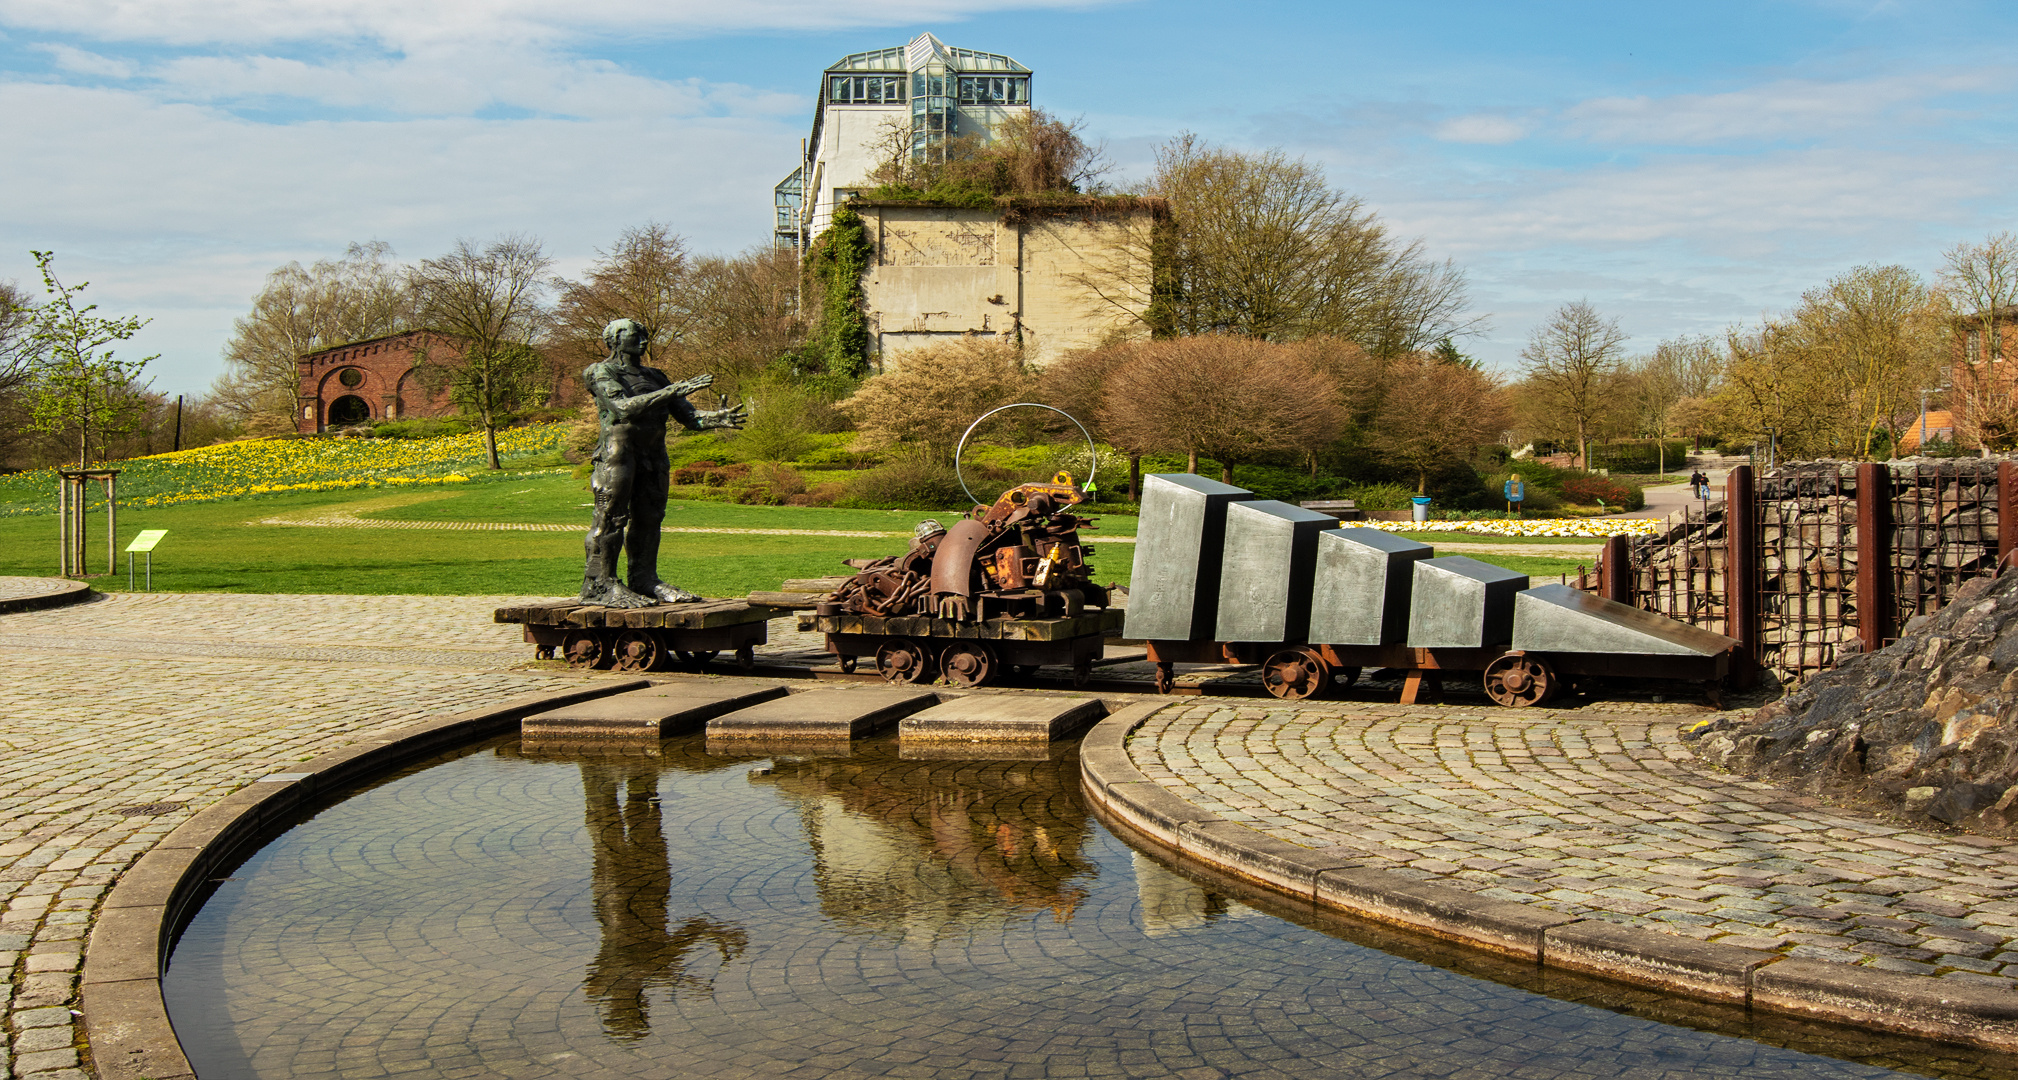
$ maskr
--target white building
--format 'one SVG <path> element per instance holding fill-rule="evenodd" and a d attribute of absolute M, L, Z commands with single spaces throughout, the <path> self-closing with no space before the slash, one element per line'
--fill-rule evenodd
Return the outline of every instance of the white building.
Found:
<path fill-rule="evenodd" d="M 824 71 L 819 98 L 801 166 L 776 187 L 776 240 L 780 247 L 802 246 L 826 228 L 838 203 L 867 186 L 877 160 L 876 149 L 898 131 L 908 136 L 912 154 L 921 160 L 943 152 L 948 139 L 971 135 L 987 139 L 1005 119 L 1030 107 L 1030 70 L 1007 56 L 949 47 L 927 32 L 904 46 L 851 54 Z"/>

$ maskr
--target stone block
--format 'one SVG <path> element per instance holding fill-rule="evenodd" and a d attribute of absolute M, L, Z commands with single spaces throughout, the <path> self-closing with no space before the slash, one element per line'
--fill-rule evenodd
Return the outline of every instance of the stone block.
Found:
<path fill-rule="evenodd" d="M 1406 639 L 1415 563 L 1435 557 L 1431 546 L 1370 528 L 1342 528 L 1319 534 L 1308 641 L 1320 644 L 1378 645 L 1399 644 Z"/>
<path fill-rule="evenodd" d="M 1018 694 L 1010 695 L 975 695 L 953 699 L 902 719 L 899 730 L 902 740 L 975 741 L 1023 741 L 1045 743 L 1077 732 L 1105 716 L 1106 708 L 1098 699 Z"/>
<path fill-rule="evenodd" d="M 1337 518 L 1273 499 L 1230 503 L 1226 509 L 1224 546 L 1214 640 L 1252 642 L 1304 641 L 1308 633 L 1319 536 L 1325 531 L 1339 528 Z"/>
<path fill-rule="evenodd" d="M 737 680 L 701 681 L 663 683 L 625 693 L 583 701 L 527 717 L 521 723 L 522 736 L 545 741 L 569 741 L 597 739 L 655 740 L 696 731 L 716 717 L 787 695 L 786 687 L 776 684 L 755 684 Z"/>
<path fill-rule="evenodd" d="M 1528 588 L 1528 576 L 1463 556 L 1447 556 L 1414 562 L 1406 645 L 1417 648 L 1475 648 L 1503 644 L 1512 638 L 1516 594 Z"/>
<path fill-rule="evenodd" d="M 1544 935 L 1543 965 L 1590 973 L 1640 985 L 1682 990 L 1689 995 L 1743 1004 L 1748 1000 L 1753 969 L 1775 959 L 1775 954 L 1712 943 L 1638 927 L 1620 925 L 1597 920 L 1587 920 L 1551 929 Z"/>
<path fill-rule="evenodd" d="M 722 715 L 706 723 L 709 741 L 740 738 L 779 739 L 844 739 L 861 737 L 897 723 L 903 718 L 937 704 L 940 699 L 931 690 L 875 688 L 817 690 L 778 698 Z"/>
<path fill-rule="evenodd" d="M 1549 584 L 1519 592 L 1515 600 L 1512 648 L 1525 651 L 1698 656 L 1714 656 L 1739 644 L 1734 639 L 1561 584 Z"/>
<path fill-rule="evenodd" d="M 1145 476 L 1131 586 L 1123 635 L 1134 640 L 1213 640 L 1217 619 L 1227 506 L 1256 498 L 1251 491 L 1188 474 L 1153 474 Z"/>
<path fill-rule="evenodd" d="M 1512 902 L 1497 900 L 1445 885 L 1413 880 L 1384 870 L 1363 868 L 1323 871 L 1314 878 L 1314 900 L 1319 904 L 1530 961 L 1539 958 L 1544 934 L 1554 928 L 1576 922 L 1576 917 Z"/>

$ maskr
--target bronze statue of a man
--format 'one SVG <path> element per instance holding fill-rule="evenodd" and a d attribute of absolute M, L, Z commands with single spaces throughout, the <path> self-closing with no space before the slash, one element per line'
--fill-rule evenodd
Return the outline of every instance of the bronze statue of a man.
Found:
<path fill-rule="evenodd" d="M 745 406 L 698 412 L 685 396 L 713 384 L 709 373 L 674 384 L 663 372 L 640 363 L 649 337 L 644 327 L 631 319 L 617 319 L 602 332 L 610 357 L 585 369 L 583 378 L 597 405 L 601 431 L 593 461 L 594 516 L 586 540 L 586 569 L 580 599 L 588 603 L 625 608 L 698 601 L 701 597 L 663 582 L 657 574 L 657 557 L 670 480 L 666 438 L 668 417 L 690 430 L 740 427 L 748 415 Z M 627 582 L 620 583 L 616 577 L 619 551 L 627 558 Z"/>

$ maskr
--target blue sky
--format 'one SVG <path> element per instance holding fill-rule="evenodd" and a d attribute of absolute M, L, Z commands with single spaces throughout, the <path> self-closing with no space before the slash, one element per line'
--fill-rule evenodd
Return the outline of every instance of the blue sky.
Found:
<path fill-rule="evenodd" d="M 1402 234 L 1468 271 L 1474 307 L 1490 327 L 1465 348 L 1510 371 L 1529 330 L 1560 302 L 1583 298 L 1622 321 L 1636 348 L 1757 318 L 1854 264 L 1898 262 L 1931 276 L 1945 248 L 2013 225 L 2018 6 L 1983 3 L 1263 3 L 896 0 L 867 6 L 796 0 L 575 0 L 0 0 L 0 278 L 30 278 L 29 248 L 54 248 L 66 279 L 88 278 L 105 311 L 154 318 L 134 347 L 163 354 L 151 369 L 161 390 L 199 393 L 220 370 L 219 347 L 271 268 L 339 254 L 350 240 L 385 239 L 406 259 L 436 255 L 458 237 L 529 231 L 575 271 L 628 225 L 663 220 L 701 250 L 736 251 L 765 241 L 771 184 L 791 168 L 809 124 L 819 69 L 845 53 L 899 43 L 926 29 L 952 44 L 1010 54 L 1036 70 L 1035 103 L 1086 121 L 1127 180 L 1142 175 L 1156 144 L 1185 129 L 1240 148 L 1278 147 L 1316 162 Z"/>

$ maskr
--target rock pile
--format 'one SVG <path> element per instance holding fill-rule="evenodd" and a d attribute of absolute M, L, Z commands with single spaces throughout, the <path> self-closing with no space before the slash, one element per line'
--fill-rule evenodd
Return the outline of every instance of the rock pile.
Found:
<path fill-rule="evenodd" d="M 1702 756 L 1717 764 L 1824 797 L 1988 835 L 2018 836 L 2018 573 L 1966 582 L 1938 614 L 1912 619 L 1899 641 L 1877 652 L 1851 655 L 1792 694 L 1759 710 L 1749 721 L 1722 729 L 1713 725 L 1689 732 Z"/>

